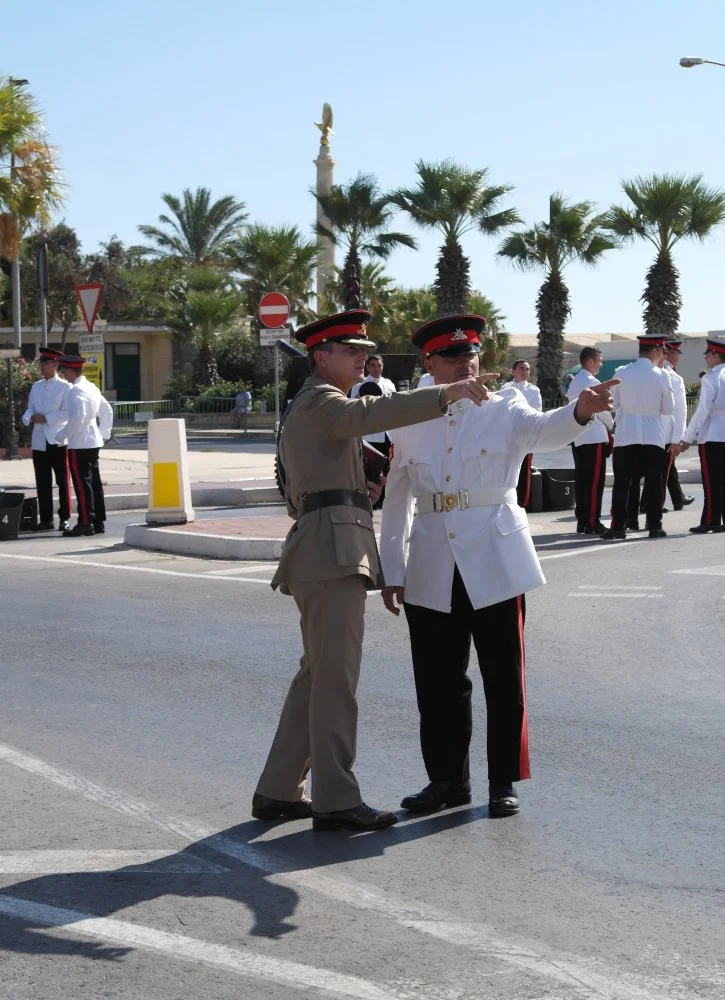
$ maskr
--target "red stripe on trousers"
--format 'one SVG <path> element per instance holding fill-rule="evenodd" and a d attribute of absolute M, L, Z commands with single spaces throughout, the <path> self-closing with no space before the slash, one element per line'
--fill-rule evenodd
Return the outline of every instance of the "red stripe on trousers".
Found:
<path fill-rule="evenodd" d="M 699 451 L 705 496 L 705 507 L 703 513 L 703 519 L 702 523 L 712 526 L 712 492 L 711 481 L 706 452 L 704 444 L 700 444 L 698 449 Z"/>
<path fill-rule="evenodd" d="M 70 518 L 72 514 L 72 501 L 71 478 L 68 457 L 68 451 L 66 447 L 65 463 L 66 477 L 66 486 L 68 501 L 68 517 Z"/>
<path fill-rule="evenodd" d="M 522 505 L 525 509 L 528 505 L 530 497 L 531 477 L 532 457 L 533 459 L 533 454 L 527 454 L 524 461 L 526 470 L 526 486 Z"/>
<path fill-rule="evenodd" d="M 525 672 L 524 625 L 522 606 L 522 596 L 517 596 L 519 651 L 520 655 L 520 678 L 523 703 L 523 712 L 520 739 L 519 780 L 530 779 L 530 767 L 528 743 L 528 723 L 526 707 Z"/>
<path fill-rule="evenodd" d="M 589 526 L 593 528 L 596 524 L 597 518 L 598 482 L 601 471 L 603 448 L 603 444 L 596 444 L 596 455 L 590 501 L 590 511 Z"/>
<path fill-rule="evenodd" d="M 88 516 L 86 500 L 84 490 L 84 484 L 80 476 L 77 461 L 77 455 L 75 449 L 69 449 L 72 476 L 77 499 L 79 507 L 79 522 L 84 526 L 90 524 Z"/>

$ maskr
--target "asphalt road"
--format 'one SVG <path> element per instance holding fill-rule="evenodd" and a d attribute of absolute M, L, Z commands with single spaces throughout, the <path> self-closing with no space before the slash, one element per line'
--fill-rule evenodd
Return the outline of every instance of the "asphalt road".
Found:
<path fill-rule="evenodd" d="M 368 1000 L 539 1000 L 721 998 L 725 993 L 725 944 L 723 834 L 725 828 L 723 638 L 725 551 L 723 536 L 689 536 L 696 509 L 667 519 L 670 538 L 607 544 L 565 533 L 537 538 L 549 585 L 528 597 L 527 666 L 533 780 L 521 785 L 522 813 L 508 821 L 487 819 L 481 683 L 477 683 L 473 806 L 403 822 L 380 834 L 312 833 L 308 821 L 267 827 L 250 820 L 250 799 L 300 650 L 294 603 L 267 588 L 271 565 L 220 563 L 131 550 L 122 545 L 123 525 L 139 515 L 113 515 L 106 536 L 88 539 L 28 538 L 0 545 L 2 676 L 0 759 L 4 804 L 0 850 L 0 997 L 21 1000 L 74 997 L 119 1000 L 215 1000 L 353 997 Z M 424 783 L 405 627 L 370 596 L 360 698 L 358 776 L 368 802 L 389 807 Z"/>

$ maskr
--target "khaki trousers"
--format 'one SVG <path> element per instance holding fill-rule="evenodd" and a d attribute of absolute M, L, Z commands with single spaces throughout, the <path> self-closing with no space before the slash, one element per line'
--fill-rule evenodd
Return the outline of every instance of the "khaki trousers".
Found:
<path fill-rule="evenodd" d="M 287 801 L 298 801 L 304 794 L 307 773 L 312 770 L 312 799 L 314 812 L 327 812 L 352 808 L 362 802 L 358 783 L 352 771 L 356 752 L 357 708 L 356 695 L 362 652 L 366 590 L 366 579 L 361 574 L 312 583 L 287 583 L 299 609 L 304 653 L 286 698 L 268 759 L 257 787 L 257 792 L 271 798 Z"/>

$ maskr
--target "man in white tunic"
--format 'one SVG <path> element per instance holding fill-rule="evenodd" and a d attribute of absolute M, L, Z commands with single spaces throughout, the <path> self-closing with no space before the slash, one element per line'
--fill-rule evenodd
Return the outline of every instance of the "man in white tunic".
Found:
<path fill-rule="evenodd" d="M 475 645 L 484 682 L 488 720 L 489 814 L 503 817 L 519 811 L 513 783 L 530 777 L 524 677 L 524 593 L 544 583 L 524 512 L 517 504 L 516 483 L 523 456 L 535 448 L 551 450 L 564 446 L 581 434 L 596 414 L 611 408 L 610 381 L 582 392 L 577 402 L 544 414 L 532 408 L 519 394 L 492 394 L 480 408 L 455 402 L 442 417 L 393 432 L 394 453 L 388 478 L 381 537 L 381 560 L 385 581 L 382 597 L 388 610 L 397 615 L 403 604 L 409 627 L 420 722 L 422 752 L 430 784 L 418 794 L 403 798 L 403 809 L 423 811 L 470 802 L 469 746 L 471 737 L 471 682 L 467 675 L 471 638 Z M 413 337 L 438 385 L 478 374 L 482 316 L 460 315 L 437 320 L 419 329 Z"/>
<path fill-rule="evenodd" d="M 609 448 L 609 434 L 613 425 L 611 413 L 599 413 L 592 424 L 572 444 L 575 468 L 575 511 L 578 533 L 603 534 L 607 529 L 601 522 L 601 510 L 606 471 L 606 461 Z M 570 402 L 576 400 L 584 389 L 601 384 L 597 377 L 602 365 L 602 352 L 592 347 L 584 347 L 580 353 L 581 370 L 569 384 L 566 395 Z"/>
<path fill-rule="evenodd" d="M 60 532 L 68 529 L 71 510 L 70 503 L 70 477 L 66 445 L 55 440 L 66 422 L 64 411 L 69 388 L 68 383 L 57 375 L 57 364 L 62 352 L 46 347 L 39 350 L 39 364 L 43 378 L 31 386 L 27 408 L 21 419 L 25 426 L 33 425 L 31 444 L 39 513 L 39 520 L 33 530 L 46 531 L 54 529 L 53 510 L 53 475 L 58 488 L 59 502 L 58 511 Z"/>

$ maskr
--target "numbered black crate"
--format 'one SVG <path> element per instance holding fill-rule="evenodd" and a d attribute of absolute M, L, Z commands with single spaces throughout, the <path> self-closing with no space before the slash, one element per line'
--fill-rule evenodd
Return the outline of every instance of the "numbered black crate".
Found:
<path fill-rule="evenodd" d="M 543 491 L 543 505 L 544 511 L 554 511 L 571 509 L 575 507 L 574 469 L 550 469 L 548 470 L 541 470 Z"/>
<path fill-rule="evenodd" d="M 0 495 L 0 541 L 17 539 L 19 531 L 25 495 L 21 493 L 2 491 Z"/>

